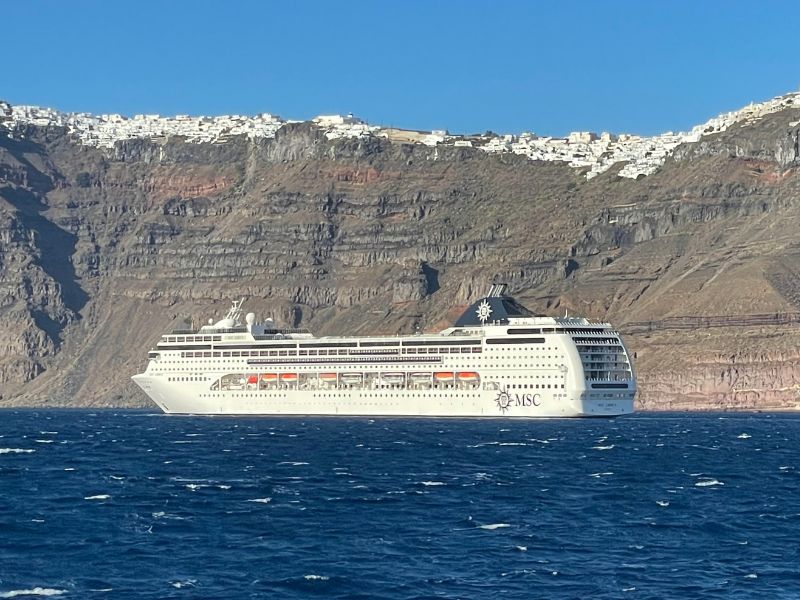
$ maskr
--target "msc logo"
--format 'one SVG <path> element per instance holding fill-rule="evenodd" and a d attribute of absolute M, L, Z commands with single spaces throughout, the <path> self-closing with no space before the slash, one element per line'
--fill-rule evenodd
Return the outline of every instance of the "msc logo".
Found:
<path fill-rule="evenodd" d="M 494 401 L 504 415 L 511 407 L 526 407 L 535 406 L 537 407 L 541 405 L 541 395 L 537 393 L 535 394 L 528 393 L 520 394 L 511 394 L 507 392 L 507 388 L 503 388 L 498 394 Z"/>

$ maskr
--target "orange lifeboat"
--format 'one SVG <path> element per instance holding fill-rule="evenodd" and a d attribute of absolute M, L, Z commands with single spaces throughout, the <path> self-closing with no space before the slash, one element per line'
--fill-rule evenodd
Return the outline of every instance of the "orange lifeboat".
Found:
<path fill-rule="evenodd" d="M 265 373 L 261 375 L 261 380 L 264 382 L 269 383 L 273 383 L 277 381 L 278 377 L 278 375 L 274 373 Z"/>
<path fill-rule="evenodd" d="M 319 379 L 324 382 L 333 383 L 337 382 L 337 374 L 335 373 L 320 373 L 319 375 Z"/>
<path fill-rule="evenodd" d="M 477 382 L 479 379 L 479 374 L 476 372 L 459 372 L 458 377 L 459 381 L 470 382 Z"/>
<path fill-rule="evenodd" d="M 257 384 L 258 382 L 258 376 L 256 375 L 249 375 L 247 378 L 247 383 L 250 384 Z"/>
<path fill-rule="evenodd" d="M 280 376 L 281 381 L 288 382 L 296 382 L 299 376 L 295 373 L 281 373 Z"/>
<path fill-rule="evenodd" d="M 454 377 L 454 372 L 435 372 L 433 375 L 435 381 L 440 382 L 449 382 L 453 381 Z"/>

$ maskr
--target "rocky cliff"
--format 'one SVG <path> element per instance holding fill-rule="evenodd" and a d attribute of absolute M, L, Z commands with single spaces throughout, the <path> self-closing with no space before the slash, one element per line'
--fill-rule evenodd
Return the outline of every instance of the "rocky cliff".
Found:
<path fill-rule="evenodd" d="M 231 298 L 248 297 L 247 308 L 285 324 L 306 326 L 321 334 L 397 332 L 440 327 L 497 277 L 507 281 L 523 303 L 541 312 L 583 314 L 617 323 L 634 353 L 641 382 L 640 408 L 794 408 L 800 399 L 800 281 L 798 274 L 800 207 L 800 109 L 790 107 L 680 146 L 654 174 L 634 180 L 617 176 L 622 164 L 588 180 L 582 170 L 512 154 L 490 154 L 471 148 L 406 144 L 370 137 L 330 140 L 313 124 L 285 124 L 273 138 L 232 137 L 220 143 L 191 143 L 176 137 L 119 141 L 112 149 L 81 145 L 62 127 L 17 126 L 11 138 L 0 129 L 0 381 L 3 405 L 134 405 L 147 403 L 128 378 L 143 367 L 146 352 L 166 329 L 224 313 Z"/>

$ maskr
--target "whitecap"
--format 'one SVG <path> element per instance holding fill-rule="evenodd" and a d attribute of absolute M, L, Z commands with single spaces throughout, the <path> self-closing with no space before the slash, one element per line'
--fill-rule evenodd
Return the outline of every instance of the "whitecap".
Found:
<path fill-rule="evenodd" d="M 110 475 L 109 477 L 110 479 L 119 481 L 125 479 L 125 477 L 119 476 Z"/>
<path fill-rule="evenodd" d="M 500 446 L 527 446 L 527 444 L 526 443 L 516 442 L 503 442 L 498 445 Z"/>
<path fill-rule="evenodd" d="M 13 590 L 0 593 L 0 598 L 13 598 L 19 596 L 52 596 L 61 595 L 67 593 L 66 590 L 62 590 L 51 588 L 36 587 L 29 589 Z"/>
<path fill-rule="evenodd" d="M 596 446 L 592 447 L 592 449 L 597 450 L 609 450 L 614 448 L 616 446 L 613 444 L 609 445 L 603 446 Z"/>
<path fill-rule="evenodd" d="M 746 433 L 743 433 L 737 436 L 738 439 L 748 439 L 752 437 L 750 435 Z"/>
<path fill-rule="evenodd" d="M 276 464 L 280 465 L 284 465 L 299 466 L 306 465 L 310 464 L 308 462 L 296 461 L 283 461 Z"/>
<path fill-rule="evenodd" d="M 327 576 L 312 574 L 306 574 L 308 575 L 304 575 L 304 579 L 309 580 L 318 580 L 325 581 L 329 580 L 329 577 Z"/>
<path fill-rule="evenodd" d="M 247 502 L 263 503 L 264 504 L 270 503 L 272 499 L 271 497 L 266 497 L 264 498 L 248 499 Z"/>
<path fill-rule="evenodd" d="M 180 589 L 186 587 L 195 587 L 196 579 L 187 579 L 183 580 L 173 581 L 169 583 L 175 588 Z"/>
<path fill-rule="evenodd" d="M 663 500 L 657 500 L 656 503 L 660 506 L 665 507 L 670 505 L 669 501 Z"/>
<path fill-rule="evenodd" d="M 227 490 L 231 489 L 231 486 L 229 485 L 224 484 L 220 484 L 216 487 L 222 490 Z"/>
<path fill-rule="evenodd" d="M 43 523 L 46 521 L 43 519 L 31 519 L 31 522 L 38 523 Z"/>
<path fill-rule="evenodd" d="M 110 499 L 111 496 L 107 494 L 99 494 L 101 495 L 96 495 L 85 497 L 84 496 L 84 500 L 105 500 Z"/>
<path fill-rule="evenodd" d="M 63 469 L 65 471 L 73 471 L 77 470 L 74 468 L 68 467 Z"/>
<path fill-rule="evenodd" d="M 202 488 L 209 487 L 207 485 L 190 483 L 183 486 L 191 491 L 195 491 Z"/>
<path fill-rule="evenodd" d="M 634 587 L 624 588 L 621 590 L 624 592 L 628 592 L 635 591 L 636 589 L 635 585 Z"/>
<path fill-rule="evenodd" d="M 600 478 L 600 477 L 613 475 L 615 473 L 611 472 L 600 472 L 596 473 L 590 474 L 590 477 Z"/>
<path fill-rule="evenodd" d="M 721 486 L 725 484 L 715 479 L 708 479 L 696 482 L 695 485 L 697 487 Z"/>
<path fill-rule="evenodd" d="M 167 513 L 163 511 L 158 511 L 150 514 L 154 519 L 162 519 L 181 520 L 185 520 L 184 518 L 179 516 Z"/>
<path fill-rule="evenodd" d="M 522 552 L 524 552 L 528 550 L 527 546 L 523 546 L 519 545 L 514 547 L 516 548 L 516 549 Z"/>
<path fill-rule="evenodd" d="M 444 482 L 436 481 L 423 481 L 422 480 L 421 485 L 426 486 L 442 486 L 446 484 Z"/>
<path fill-rule="evenodd" d="M 750 579 L 755 579 L 759 576 L 756 575 L 758 574 L 752 573 L 745 575 L 745 578 Z"/>
<path fill-rule="evenodd" d="M 35 439 L 34 441 L 37 443 L 49 444 L 54 442 L 53 440 L 47 439 Z"/>
<path fill-rule="evenodd" d="M 35 451 L 34 449 L 12 448 L 0 448 L 0 454 L 15 454 L 30 453 L 34 453 Z"/>
<path fill-rule="evenodd" d="M 479 527 L 480 529 L 489 530 L 494 530 L 502 528 L 509 528 L 511 524 L 503 523 L 496 523 L 494 524 L 490 524 L 480 525 Z"/>

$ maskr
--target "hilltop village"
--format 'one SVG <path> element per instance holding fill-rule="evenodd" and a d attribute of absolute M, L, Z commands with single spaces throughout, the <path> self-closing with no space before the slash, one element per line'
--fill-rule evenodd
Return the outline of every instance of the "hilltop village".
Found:
<path fill-rule="evenodd" d="M 381 137 L 397 143 L 416 143 L 434 147 L 444 145 L 475 148 L 490 153 L 511 153 L 523 155 L 532 160 L 564 162 L 572 167 L 586 169 L 586 177 L 590 179 L 607 170 L 617 163 L 625 163 L 619 173 L 621 177 L 635 178 L 652 174 L 681 143 L 697 142 L 701 137 L 723 131 L 734 124 L 752 122 L 768 114 L 790 107 L 800 107 L 800 93 L 791 93 L 720 115 L 686 132 L 669 132 L 651 137 L 623 134 L 572 132 L 565 138 L 542 136 L 531 133 L 500 135 L 452 135 L 444 130 L 422 131 L 394 129 L 369 124 L 354 116 L 329 115 L 312 118 L 312 123 L 323 130 L 327 139 L 370 137 Z M 28 125 L 65 127 L 81 144 L 111 149 L 119 141 L 141 138 L 150 139 L 180 137 L 191 143 L 225 143 L 229 137 L 243 135 L 249 138 L 272 138 L 280 128 L 291 121 L 266 113 L 253 116 L 230 115 L 213 117 L 180 115 L 165 117 L 158 115 L 137 115 L 130 117 L 114 114 L 64 113 L 53 109 L 34 106 L 14 105 L 0 101 L 0 123 L 10 137 Z"/>

